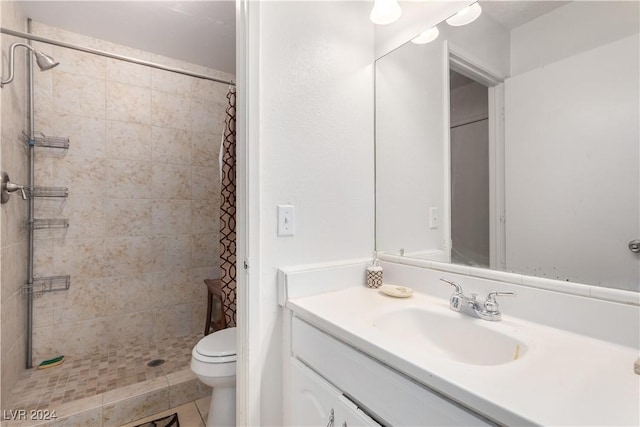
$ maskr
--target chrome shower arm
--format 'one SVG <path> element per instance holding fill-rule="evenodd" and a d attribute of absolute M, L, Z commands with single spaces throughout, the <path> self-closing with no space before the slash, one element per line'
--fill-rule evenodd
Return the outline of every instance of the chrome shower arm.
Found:
<path fill-rule="evenodd" d="M 34 50 L 32 47 L 24 43 L 18 43 L 14 43 L 10 46 L 9 63 L 9 76 L 6 80 L 2 79 L 0 82 L 0 88 L 7 84 L 13 81 L 14 77 L 14 73 L 15 51 L 16 47 L 20 46 L 24 47 L 33 52 Z"/>
<path fill-rule="evenodd" d="M 51 57 L 35 49 L 29 45 L 24 43 L 16 42 L 18 43 L 14 43 L 10 46 L 9 63 L 9 77 L 5 80 L 0 80 L 0 88 L 14 80 L 15 51 L 16 47 L 24 47 L 35 55 L 37 64 L 40 69 L 44 71 L 53 68 L 59 64 Z"/>

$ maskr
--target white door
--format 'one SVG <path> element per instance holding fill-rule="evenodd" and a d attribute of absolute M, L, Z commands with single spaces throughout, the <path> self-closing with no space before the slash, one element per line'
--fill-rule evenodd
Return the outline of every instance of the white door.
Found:
<path fill-rule="evenodd" d="M 505 83 L 505 124 L 506 258 L 507 270 L 549 278 L 588 284 L 602 284 L 621 289 L 640 291 L 640 255 L 629 250 L 629 241 L 640 238 L 640 196 L 639 119 L 640 115 L 638 37 L 629 37 L 570 57 L 508 79 Z"/>
<path fill-rule="evenodd" d="M 291 394 L 290 398 L 291 418 L 291 425 L 296 426 L 325 426 L 335 424 L 336 398 L 340 392 L 296 359 L 291 359 Z"/>
<path fill-rule="evenodd" d="M 346 427 L 380 427 L 380 425 L 359 409 L 357 405 L 347 398 L 337 389 L 298 360 L 291 358 L 291 400 L 290 404 L 291 412 L 291 426 Z"/>

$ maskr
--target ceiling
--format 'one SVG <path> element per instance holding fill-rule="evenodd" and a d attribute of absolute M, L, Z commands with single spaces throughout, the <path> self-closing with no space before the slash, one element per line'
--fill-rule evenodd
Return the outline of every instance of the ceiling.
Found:
<path fill-rule="evenodd" d="M 59 1 L 52 0 L 38 1 L 24 0 L 18 2 L 25 14 L 33 20 L 70 31 L 197 64 L 235 75 L 235 0 L 137 1 L 114 0 L 110 1 L 77 0 Z M 485 13 L 508 29 L 512 29 L 569 2 L 566 1 L 528 1 L 482 0 L 481 4 Z"/>
<path fill-rule="evenodd" d="M 484 12 L 507 29 L 511 30 L 570 2 L 568 1 L 542 1 L 538 0 L 530 1 L 488 0 L 490 1 L 481 0 L 480 3 Z"/>
<path fill-rule="evenodd" d="M 29 1 L 18 2 L 25 15 L 36 21 L 77 33 L 193 63 L 229 73 L 235 74 L 235 2 L 231 0 L 205 1 L 201 0 L 171 1 Z"/>

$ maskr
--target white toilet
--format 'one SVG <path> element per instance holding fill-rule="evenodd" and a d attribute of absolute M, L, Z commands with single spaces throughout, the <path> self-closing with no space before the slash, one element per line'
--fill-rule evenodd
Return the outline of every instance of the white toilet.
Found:
<path fill-rule="evenodd" d="M 236 327 L 231 327 L 208 335 L 201 339 L 192 350 L 191 369 L 203 383 L 213 387 L 207 422 L 207 427 L 235 426 L 236 404 Z"/>

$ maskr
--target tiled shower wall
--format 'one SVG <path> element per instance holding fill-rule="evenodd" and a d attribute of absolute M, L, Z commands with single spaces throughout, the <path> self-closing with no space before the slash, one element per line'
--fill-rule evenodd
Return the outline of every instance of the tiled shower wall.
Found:
<path fill-rule="evenodd" d="M 67 200 L 38 200 L 35 215 L 70 219 L 67 230 L 40 230 L 36 232 L 36 276 L 71 274 L 71 288 L 67 291 L 46 293 L 35 300 L 34 335 L 34 363 L 60 354 L 77 355 L 203 331 L 206 310 L 205 278 L 218 277 L 219 149 L 226 105 L 226 85 L 49 45 L 38 45 L 61 64 L 49 72 L 37 72 L 35 97 L 36 129 L 47 135 L 70 137 L 70 148 L 66 154 L 44 151 L 36 157 L 36 184 L 46 186 L 64 186 L 70 188 Z M 34 34 L 227 79 L 234 77 L 220 72 L 34 23 Z"/>
<path fill-rule="evenodd" d="M 14 193 L 6 204 L 0 205 L 0 313 L 1 317 L 0 328 L 0 409 L 5 409 L 4 403 L 20 373 L 25 368 L 26 328 L 26 303 L 20 290 L 27 279 L 27 234 L 23 223 L 27 217 L 27 203 L 20 198 L 19 194 Z M 8 173 L 12 181 L 21 184 L 26 183 L 28 175 L 27 151 L 19 136 L 26 123 L 25 92 L 25 49 L 20 47 L 16 50 L 15 77 L 14 81 L 0 89 L 1 131 L 0 170 Z M 0 23 L 2 27 L 24 31 L 26 21 L 15 2 L 4 1 L 0 3 Z M 23 41 L 7 35 L 1 35 L 2 75 L 8 77 L 9 46 L 14 42 Z"/>

